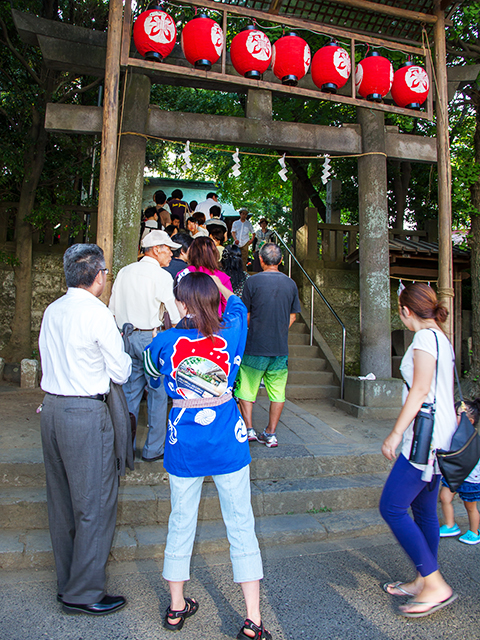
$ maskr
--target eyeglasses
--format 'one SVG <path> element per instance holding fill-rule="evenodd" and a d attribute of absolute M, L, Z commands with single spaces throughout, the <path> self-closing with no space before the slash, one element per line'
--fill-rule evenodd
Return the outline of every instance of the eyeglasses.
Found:
<path fill-rule="evenodd" d="M 109 269 L 107 268 L 103 268 L 105 269 L 99 269 L 99 271 L 103 271 L 105 274 L 106 275 L 110 274 L 109 273 Z"/>

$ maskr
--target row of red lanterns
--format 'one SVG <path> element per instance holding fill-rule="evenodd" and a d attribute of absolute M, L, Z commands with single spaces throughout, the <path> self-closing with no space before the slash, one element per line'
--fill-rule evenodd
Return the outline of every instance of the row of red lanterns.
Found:
<path fill-rule="evenodd" d="M 306 41 L 293 33 L 283 36 L 272 45 L 267 36 L 253 25 L 249 25 L 233 38 L 230 50 L 231 61 L 235 69 L 240 75 L 253 79 L 260 79 L 271 63 L 274 74 L 286 85 L 295 86 L 306 74 L 311 64 L 312 81 L 323 91 L 334 93 L 345 85 L 351 73 L 351 63 L 349 53 L 335 42 L 331 42 L 316 52 L 312 60 L 310 49 Z M 409 61 L 394 73 L 391 62 L 373 50 L 357 65 L 355 79 L 358 93 L 367 100 L 379 102 L 391 90 L 394 101 L 400 107 L 419 108 L 426 100 L 429 90 L 429 79 L 425 69 Z M 161 61 L 171 53 L 175 45 L 177 33 L 174 20 L 158 6 L 143 12 L 135 21 L 133 35 L 137 50 L 148 60 Z M 181 35 L 181 46 L 187 60 L 198 69 L 208 70 L 221 56 L 224 45 L 224 34 L 219 24 L 201 13 L 186 24 Z"/>

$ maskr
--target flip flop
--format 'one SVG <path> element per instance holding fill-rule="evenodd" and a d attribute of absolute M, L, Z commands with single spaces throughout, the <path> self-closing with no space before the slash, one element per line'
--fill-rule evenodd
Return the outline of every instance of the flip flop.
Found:
<path fill-rule="evenodd" d="M 450 597 L 445 600 L 437 603 L 423 602 L 410 601 L 406 606 L 420 605 L 427 606 L 431 607 L 426 611 L 418 612 L 419 613 L 411 612 L 405 612 L 400 610 L 399 614 L 405 617 L 414 618 L 418 618 L 430 615 L 435 612 L 439 610 L 453 602 L 458 598 L 457 594 L 453 593 Z"/>
<path fill-rule="evenodd" d="M 400 581 L 396 582 L 388 582 L 383 585 L 383 590 L 390 595 L 397 596 L 403 596 L 414 597 L 415 594 L 413 594 L 403 589 L 401 585 L 405 584 L 407 584 Z M 391 593 L 387 590 L 390 586 L 390 589 L 396 589 L 402 593 L 399 594 Z"/>

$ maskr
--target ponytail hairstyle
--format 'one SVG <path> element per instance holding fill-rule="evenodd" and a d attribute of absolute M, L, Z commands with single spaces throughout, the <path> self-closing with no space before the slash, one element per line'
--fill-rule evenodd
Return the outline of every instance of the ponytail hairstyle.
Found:
<path fill-rule="evenodd" d="M 222 255 L 221 263 L 226 274 L 230 277 L 232 285 L 234 289 L 244 281 L 245 277 L 240 247 L 234 244 L 226 246 Z"/>
<path fill-rule="evenodd" d="M 213 340 L 213 335 L 219 331 L 221 324 L 221 320 L 218 314 L 218 309 L 220 301 L 220 295 L 217 286 L 213 280 L 209 275 L 202 272 L 192 272 L 180 277 L 181 271 L 175 279 L 174 293 L 176 300 L 183 303 L 186 307 L 187 312 L 191 325 L 198 330 L 200 334 Z"/>
<path fill-rule="evenodd" d="M 406 307 L 412 312 L 422 319 L 432 319 L 442 324 L 446 321 L 448 314 L 446 307 L 438 301 L 436 294 L 430 286 L 424 283 L 414 283 L 404 288 L 399 296 L 399 303 L 400 307 Z"/>

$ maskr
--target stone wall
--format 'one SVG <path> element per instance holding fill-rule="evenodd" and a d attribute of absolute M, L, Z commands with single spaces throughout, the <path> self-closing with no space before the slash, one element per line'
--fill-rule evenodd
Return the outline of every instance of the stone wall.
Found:
<path fill-rule="evenodd" d="M 347 337 L 346 346 L 346 370 L 349 375 L 358 375 L 360 362 L 360 322 L 359 305 L 360 301 L 358 265 L 345 266 L 337 269 L 324 267 L 321 261 L 306 261 L 302 264 L 307 272 L 346 326 Z M 315 293 L 314 312 L 315 325 L 326 341 L 339 362 L 341 361 L 341 328 L 319 296 Z M 398 299 L 397 294 L 398 280 L 391 279 L 391 330 L 400 329 L 405 329 L 398 313 Z M 294 270 L 293 276 L 299 287 L 301 300 L 306 309 L 310 309 L 311 288 L 305 277 L 301 273 Z"/>
<path fill-rule="evenodd" d="M 32 354 L 36 355 L 38 348 L 38 336 L 44 311 L 49 304 L 66 292 L 66 285 L 63 270 L 63 255 L 59 254 L 34 254 L 33 263 L 32 306 Z M 13 319 L 15 304 L 15 294 L 13 270 L 10 266 L 0 264 L 0 349 L 6 344 L 11 333 L 10 327 Z"/>
<path fill-rule="evenodd" d="M 348 270 L 344 269 L 327 269 L 320 266 L 320 261 L 316 264 L 305 261 L 304 267 L 317 286 L 345 325 L 347 333 L 346 352 L 346 369 L 348 373 L 355 374 L 359 366 L 359 278 L 357 269 Z M 319 296 L 314 294 L 314 323 L 332 350 L 337 360 L 341 362 L 342 329 Z M 301 300 L 306 309 L 310 309 L 311 286 L 301 272 L 298 276 L 294 271 L 293 276 L 299 287 Z"/>

